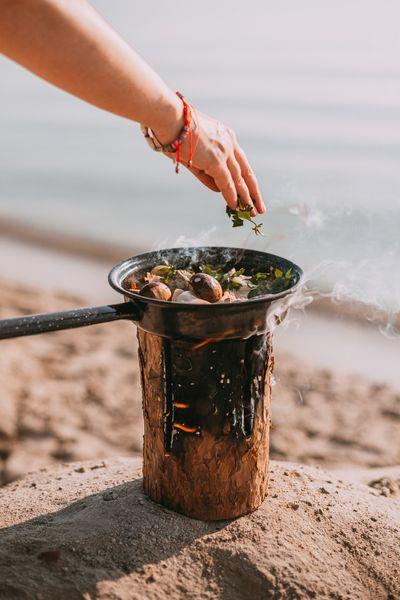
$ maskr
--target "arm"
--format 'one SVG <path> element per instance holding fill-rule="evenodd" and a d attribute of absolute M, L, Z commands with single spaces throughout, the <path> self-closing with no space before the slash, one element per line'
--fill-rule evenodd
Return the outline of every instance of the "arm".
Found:
<path fill-rule="evenodd" d="M 120 116 L 145 124 L 151 128 L 162 143 L 167 143 L 176 138 L 183 125 L 182 103 L 176 95 L 146 63 L 98 14 L 86 0 L 0 0 L 0 52 L 51 83 L 92 104 Z M 259 212 L 263 212 L 263 204 L 255 177 L 242 150 L 238 146 L 234 133 L 221 123 L 199 113 L 195 125 L 199 139 L 193 162 L 192 173 L 210 188 L 221 192 L 229 205 L 234 209 L 238 195 L 248 204 L 254 204 Z M 181 149 L 184 162 L 188 154 L 185 144 Z"/>

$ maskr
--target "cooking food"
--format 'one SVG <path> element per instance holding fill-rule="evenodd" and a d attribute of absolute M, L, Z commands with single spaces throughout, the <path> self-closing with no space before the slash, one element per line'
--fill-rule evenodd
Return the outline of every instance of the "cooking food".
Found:
<path fill-rule="evenodd" d="M 185 269 L 179 269 L 173 265 L 165 264 L 156 265 L 145 276 L 128 278 L 125 282 L 127 288 L 138 293 L 144 297 L 180 303 L 195 303 L 199 304 L 218 303 L 226 303 L 242 301 L 266 295 L 279 293 L 288 289 L 297 281 L 290 268 L 285 272 L 276 266 L 270 266 L 263 272 L 246 272 L 245 268 L 228 268 L 224 265 L 220 266 L 213 266 L 204 263 L 191 265 Z"/>
<path fill-rule="evenodd" d="M 140 294 L 144 296 L 149 298 L 153 298 L 166 301 L 170 301 L 172 294 L 170 288 L 166 285 L 160 281 L 151 281 L 145 285 L 140 291 Z"/>
<path fill-rule="evenodd" d="M 223 291 L 221 285 L 217 279 L 210 275 L 205 273 L 199 272 L 192 276 L 190 280 L 190 285 L 194 292 L 198 297 L 211 303 L 217 302 L 221 299 L 223 295 Z"/>

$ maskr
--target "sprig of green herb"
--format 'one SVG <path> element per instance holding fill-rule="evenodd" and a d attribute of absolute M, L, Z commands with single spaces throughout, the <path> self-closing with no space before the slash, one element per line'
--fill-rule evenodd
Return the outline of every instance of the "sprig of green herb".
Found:
<path fill-rule="evenodd" d="M 224 275 L 223 270 L 222 272 L 222 267 L 218 266 L 219 267 L 213 267 L 206 263 L 199 266 L 199 270 L 204 273 L 213 277 L 219 281 L 220 282 Z"/>
<path fill-rule="evenodd" d="M 199 267 L 200 271 L 213 277 L 218 280 L 222 287 L 223 291 L 230 290 L 239 290 L 242 286 L 242 284 L 234 280 L 235 278 L 243 275 L 245 270 L 244 268 L 238 269 L 232 269 L 227 273 L 223 273 L 223 266 L 213 267 L 208 264 L 204 264 Z"/>
<path fill-rule="evenodd" d="M 169 265 L 165 265 L 165 267 L 160 268 L 159 271 L 159 276 L 166 285 L 168 285 L 175 277 L 177 269 L 175 266 Z"/>
<path fill-rule="evenodd" d="M 235 278 L 240 277 L 244 274 L 245 268 L 238 269 L 238 270 L 234 268 L 224 275 L 222 285 L 223 289 L 232 290 L 237 290 L 241 289 L 242 285 L 240 282 L 235 280 Z"/>
<path fill-rule="evenodd" d="M 252 225 L 252 229 L 256 235 L 264 235 L 261 230 L 262 225 L 260 222 L 259 224 L 254 221 L 251 216 L 252 206 L 241 206 L 240 202 L 238 202 L 238 207 L 235 211 L 228 206 L 226 206 L 226 213 L 231 220 L 234 228 L 243 226 L 245 221 L 249 221 Z"/>
<path fill-rule="evenodd" d="M 268 294 L 278 293 L 287 289 L 292 285 L 293 281 L 292 268 L 288 269 L 285 273 L 279 268 L 274 268 L 266 273 L 262 272 L 254 274 L 251 279 L 251 283 L 256 286 L 248 293 L 248 298 L 252 298 L 263 295 Z"/>

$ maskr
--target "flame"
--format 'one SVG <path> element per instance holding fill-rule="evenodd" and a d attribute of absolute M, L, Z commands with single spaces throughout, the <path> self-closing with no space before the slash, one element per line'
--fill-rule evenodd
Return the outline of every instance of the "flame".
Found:
<path fill-rule="evenodd" d="M 205 346 L 210 343 L 215 343 L 221 341 L 226 338 L 207 338 L 203 340 L 202 340 L 194 346 L 193 345 L 193 350 L 196 350 L 201 348 Z"/>
<path fill-rule="evenodd" d="M 179 430 L 181 430 L 188 433 L 194 433 L 197 431 L 197 427 L 190 427 L 179 423 L 175 423 L 174 422 L 173 427 Z"/>
<path fill-rule="evenodd" d="M 189 404 L 178 402 L 174 402 L 173 405 L 176 409 L 177 408 L 185 409 L 189 407 Z"/>

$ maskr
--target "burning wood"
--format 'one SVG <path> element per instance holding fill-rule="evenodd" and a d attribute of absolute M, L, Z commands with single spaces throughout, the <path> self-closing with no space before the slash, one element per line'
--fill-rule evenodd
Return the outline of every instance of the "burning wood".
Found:
<path fill-rule="evenodd" d="M 257 335 L 245 340 L 224 340 L 209 338 L 194 344 L 190 341 L 165 339 L 138 331 L 143 389 L 143 402 L 145 421 L 144 446 L 144 489 L 152 499 L 189 516 L 206 520 L 233 518 L 255 509 L 262 501 L 266 493 L 268 457 L 270 379 L 272 359 L 270 334 Z"/>
<path fill-rule="evenodd" d="M 270 423 L 269 408 L 272 365 L 272 339 L 269 329 L 270 308 L 277 297 L 281 298 L 295 289 L 301 278 L 301 269 L 285 259 L 255 251 L 223 248 L 191 248 L 155 253 L 157 260 L 151 263 L 152 255 L 146 256 L 138 269 L 125 270 L 122 286 L 129 291 L 132 282 L 139 291 L 143 317 L 138 333 L 145 423 L 143 481 L 145 491 L 153 500 L 189 516 L 205 520 L 217 520 L 237 517 L 253 510 L 261 504 L 266 494 L 269 451 L 268 446 Z M 168 289 L 170 298 L 160 303 L 161 296 L 148 298 L 149 287 L 153 290 Z M 135 292 L 126 296 L 135 302 L 139 299 Z"/>
<path fill-rule="evenodd" d="M 198 428 L 196 427 L 190 427 L 183 424 L 177 423 L 173 423 L 173 427 L 176 429 L 180 430 L 187 433 L 194 433 L 198 431 Z"/>
<path fill-rule="evenodd" d="M 286 259 L 260 252 L 235 248 L 206 247 L 189 249 L 175 248 L 141 255 L 121 261 L 110 271 L 109 282 L 128 302 L 117 304 L 6 319 L 0 323 L 0 338 L 4 339 L 124 319 L 137 322 L 138 330 L 145 427 L 143 480 L 145 490 L 152 499 L 187 515 L 206 520 L 233 518 L 256 509 L 264 499 L 267 483 L 270 381 L 272 362 L 271 338 L 268 317 L 273 301 L 294 291 L 301 279 L 302 270 Z M 209 305 L 192 307 L 193 303 Z M 232 302 L 224 307 L 221 302 Z"/>
<path fill-rule="evenodd" d="M 207 338 L 203 340 L 202 340 L 193 346 L 193 350 L 197 350 L 211 343 L 215 343 L 223 340 L 225 338 Z"/>

